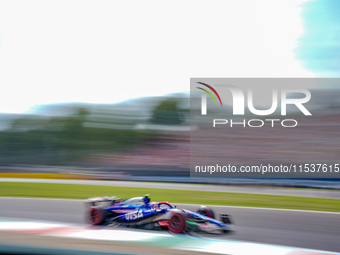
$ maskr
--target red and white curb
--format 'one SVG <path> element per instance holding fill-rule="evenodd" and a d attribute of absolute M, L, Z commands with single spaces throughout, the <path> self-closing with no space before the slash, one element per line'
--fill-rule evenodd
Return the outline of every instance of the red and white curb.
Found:
<path fill-rule="evenodd" d="M 244 255 L 258 254 L 265 255 L 317 255 L 340 254 L 331 252 L 303 249 L 262 244 L 235 241 L 207 239 L 194 237 L 183 235 L 173 235 L 166 233 L 159 233 L 144 231 L 136 231 L 96 227 L 48 222 L 43 222 L 27 220 L 21 220 L 4 218 L 0 218 L 0 232 L 22 233 L 46 236 L 69 238 L 94 240 L 113 241 L 117 241 L 131 243 L 138 243 L 155 246 L 159 246 L 174 249 L 185 250 L 199 252 L 207 252 L 215 254 Z"/>

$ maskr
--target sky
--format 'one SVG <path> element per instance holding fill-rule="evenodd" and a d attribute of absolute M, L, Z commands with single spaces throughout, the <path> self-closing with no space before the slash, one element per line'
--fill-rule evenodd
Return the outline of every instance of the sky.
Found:
<path fill-rule="evenodd" d="M 310 39 L 301 37 L 304 32 L 300 6 L 307 3 L 302 0 L 241 0 L 185 0 L 164 1 L 160 0 L 129 0 L 125 1 L 87 0 L 0 0 L 0 113 L 25 113 L 36 105 L 68 102 L 113 103 L 144 96 L 158 96 L 177 92 L 190 91 L 190 77 L 315 77 L 317 67 L 309 67 L 308 52 L 300 54 L 299 47 L 304 47 Z"/>
<path fill-rule="evenodd" d="M 299 37 L 297 46 L 294 50 L 296 58 L 301 62 L 304 68 L 313 72 L 318 76 L 329 77 L 339 77 L 340 65 L 340 1 L 328 0 L 306 1 L 301 5 L 302 9 L 301 14 L 300 12 L 304 33 Z"/>

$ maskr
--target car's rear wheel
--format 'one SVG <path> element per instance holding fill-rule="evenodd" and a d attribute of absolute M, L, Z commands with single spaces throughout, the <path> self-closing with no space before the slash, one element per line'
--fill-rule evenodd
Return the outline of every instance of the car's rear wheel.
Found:
<path fill-rule="evenodd" d="M 175 233 L 185 233 L 187 229 L 186 216 L 187 215 L 183 212 L 179 211 L 178 212 L 174 212 L 170 218 L 169 221 L 168 229 L 172 232 Z"/>
<path fill-rule="evenodd" d="M 201 206 L 197 211 L 197 213 L 201 214 L 201 215 L 209 217 L 215 219 L 215 215 L 213 211 L 213 210 L 208 207 L 204 206 Z"/>
<path fill-rule="evenodd" d="M 86 213 L 86 219 L 89 224 L 94 225 L 103 225 L 106 221 L 106 213 L 104 209 L 99 207 L 91 207 Z"/>

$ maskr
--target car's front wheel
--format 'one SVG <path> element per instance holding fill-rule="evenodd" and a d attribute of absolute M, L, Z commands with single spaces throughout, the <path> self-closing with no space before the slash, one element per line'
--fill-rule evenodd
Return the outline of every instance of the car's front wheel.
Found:
<path fill-rule="evenodd" d="M 184 212 L 180 211 L 176 211 L 175 213 L 174 211 L 169 220 L 168 228 L 171 232 L 176 233 L 185 233 L 187 229 L 186 216 L 186 215 Z"/>
<path fill-rule="evenodd" d="M 215 215 L 212 209 L 206 206 L 201 206 L 197 211 L 197 213 L 201 214 L 201 215 L 209 217 L 215 219 Z"/>

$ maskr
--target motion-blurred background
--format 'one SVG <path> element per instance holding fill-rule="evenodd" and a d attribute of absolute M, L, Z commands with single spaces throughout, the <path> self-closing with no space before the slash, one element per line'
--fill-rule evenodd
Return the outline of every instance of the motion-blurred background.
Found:
<path fill-rule="evenodd" d="M 200 164 L 225 162 L 234 165 L 287 164 L 316 163 L 339 164 L 340 148 L 340 90 L 338 81 L 340 66 L 340 1 L 332 0 L 213 0 L 162 1 L 158 0 L 101 1 L 81 0 L 0 0 L 0 254 L 37 254 L 27 248 L 53 247 L 53 254 L 68 254 L 91 254 L 90 251 L 125 252 L 132 254 L 188 254 L 201 251 L 223 254 L 320 254 L 311 249 L 339 252 L 340 178 L 316 178 L 214 177 L 190 177 L 190 159 Z M 192 104 L 192 98 L 199 100 L 202 94 L 190 93 L 190 78 L 312 78 L 315 82 L 307 88 L 312 96 L 307 108 L 313 116 L 305 116 L 295 109 L 289 109 L 287 118 L 297 119 L 298 127 L 225 128 L 224 132 L 214 132 L 210 122 L 196 120 L 200 113 L 200 104 Z M 235 229 L 234 235 L 212 236 L 207 239 L 184 235 L 157 234 L 148 230 L 88 227 L 85 220 L 94 215 L 84 208 L 84 200 L 90 197 L 115 196 L 125 199 L 151 193 L 151 201 L 168 201 L 179 208 L 196 211 L 199 205 L 211 206 L 217 218 L 220 213 L 231 215 Z M 268 110 L 268 105 L 254 92 L 254 108 Z M 230 120 L 232 102 L 225 102 L 226 113 L 221 118 Z M 212 101 L 208 98 L 209 111 L 217 114 Z M 244 119 L 254 119 L 247 111 Z M 271 118 L 284 118 L 276 113 Z M 38 252 L 51 255 L 51 250 Z M 321 84 L 315 78 L 325 78 Z M 195 155 L 190 155 L 190 149 L 195 149 Z M 194 134 L 195 144 L 189 141 Z M 95 217 L 105 217 L 104 212 Z M 70 251 L 54 251 L 63 248 Z"/>
<path fill-rule="evenodd" d="M 339 67 L 339 5 L 336 1 L 314 0 L 310 1 L 255 2 L 219 1 L 212 4 L 205 1 L 168 4 L 149 1 L 145 4 L 116 2 L 106 3 L 52 1 L 48 2 L 0 1 L 0 82 L 1 86 L 0 119 L 0 172 L 7 177 L 12 173 L 48 173 L 89 175 L 93 178 L 131 180 L 184 181 L 189 183 L 190 141 L 189 77 L 338 77 Z M 191 132 L 199 132 L 205 152 L 198 156 L 202 162 L 227 155 L 226 161 L 233 164 L 286 163 L 308 162 L 312 159 L 336 164 L 339 154 L 339 128 L 340 98 L 337 82 L 324 87 L 317 84 L 310 88 L 312 95 L 311 110 L 314 118 L 295 117 L 300 122 L 294 133 L 281 127 L 278 137 L 270 127 L 258 129 L 229 129 L 223 138 L 229 142 L 222 146 L 220 137 L 215 137 L 210 128 L 203 125 L 191 127 Z"/>

